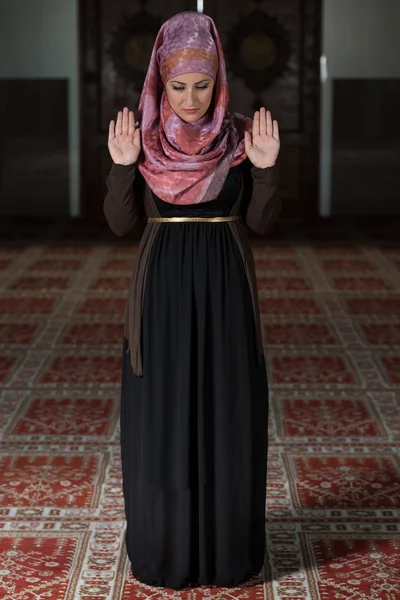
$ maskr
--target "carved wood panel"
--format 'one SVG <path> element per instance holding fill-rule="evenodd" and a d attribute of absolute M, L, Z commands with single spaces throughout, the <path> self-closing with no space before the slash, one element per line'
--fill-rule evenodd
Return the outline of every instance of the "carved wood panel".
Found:
<path fill-rule="evenodd" d="M 104 220 L 102 204 L 106 190 L 105 181 L 112 163 L 107 146 L 108 129 L 109 121 L 116 118 L 117 112 L 126 106 L 136 111 L 154 40 L 162 22 L 181 11 L 196 9 L 196 0 L 168 0 L 168 3 L 157 0 L 80 0 L 80 42 L 81 118 L 81 202 L 83 215 L 92 220 Z"/>
<path fill-rule="evenodd" d="M 265 106 L 279 122 L 282 142 L 280 158 L 281 190 L 284 215 L 298 217 L 317 214 L 319 121 L 319 70 L 321 18 L 321 0 L 256 0 L 252 2 L 239 0 L 233 3 L 228 0 L 205 0 L 205 12 L 213 18 L 219 31 L 225 51 L 232 110 L 251 116 L 261 106 Z"/>
<path fill-rule="evenodd" d="M 203 11 L 215 20 L 225 50 L 232 110 L 251 116 L 256 108 L 264 104 L 280 122 L 282 145 L 280 161 L 281 189 L 284 205 L 283 214 L 289 216 L 304 216 L 316 213 L 318 182 L 320 14 L 320 0 L 261 0 L 250 2 L 243 0 L 205 0 Z M 184 10 L 196 10 L 196 0 L 170 0 L 168 4 L 155 0 L 81 0 L 80 9 L 81 145 L 82 206 L 84 215 L 93 220 L 103 220 L 102 204 L 105 192 L 105 182 L 111 163 L 107 147 L 108 123 L 124 105 L 136 110 L 154 39 L 162 22 L 174 14 Z"/>

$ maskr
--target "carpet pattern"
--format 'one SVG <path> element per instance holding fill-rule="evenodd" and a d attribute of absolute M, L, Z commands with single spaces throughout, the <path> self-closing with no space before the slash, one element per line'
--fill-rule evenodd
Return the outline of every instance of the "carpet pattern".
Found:
<path fill-rule="evenodd" d="M 84 234 L 71 229 L 54 239 L 44 239 L 29 225 L 18 233 L 18 242 L 4 231 L 0 248 L 0 498 L 0 600 L 124 600 L 139 599 L 236 600 L 400 600 L 400 229 L 398 221 L 361 223 L 333 221 L 275 226 L 267 243 L 254 242 L 262 319 L 271 390 L 267 492 L 267 550 L 264 569 L 258 577 L 237 588 L 200 588 L 178 592 L 146 586 L 132 579 L 123 543 L 124 522 L 118 423 L 122 322 L 130 273 L 137 249 L 136 244 L 115 239 L 84 241 Z"/>

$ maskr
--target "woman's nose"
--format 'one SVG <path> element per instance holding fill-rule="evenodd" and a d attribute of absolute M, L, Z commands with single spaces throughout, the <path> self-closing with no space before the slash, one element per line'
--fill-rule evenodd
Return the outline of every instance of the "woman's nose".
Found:
<path fill-rule="evenodd" d="M 193 92 L 189 90 L 188 92 L 188 96 L 187 101 L 188 107 L 191 107 L 193 104 Z"/>

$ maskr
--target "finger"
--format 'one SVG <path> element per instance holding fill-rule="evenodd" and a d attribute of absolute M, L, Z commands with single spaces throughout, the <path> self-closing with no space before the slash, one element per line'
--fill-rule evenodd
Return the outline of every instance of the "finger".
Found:
<path fill-rule="evenodd" d="M 115 124 L 113 120 L 111 120 L 109 126 L 109 138 L 108 136 L 109 141 L 113 139 L 115 136 Z"/>
<path fill-rule="evenodd" d="M 246 153 L 247 153 L 251 146 L 251 138 L 250 133 L 249 131 L 245 131 L 244 135 L 244 139 L 245 149 Z"/>
<path fill-rule="evenodd" d="M 115 134 L 117 135 L 121 135 L 122 133 L 122 113 L 123 112 L 119 111 L 117 117 Z"/>
<path fill-rule="evenodd" d="M 260 133 L 260 115 L 259 111 L 256 111 L 254 114 L 253 127 L 253 138 Z"/>
<path fill-rule="evenodd" d="M 123 135 L 128 135 L 129 127 L 129 109 L 126 107 L 125 106 L 123 110 L 122 125 L 122 131 Z"/>
<path fill-rule="evenodd" d="M 264 107 L 261 107 L 260 112 L 260 135 L 265 135 L 267 129 L 266 124 L 266 112 Z"/>
<path fill-rule="evenodd" d="M 134 115 L 133 111 L 129 111 L 129 127 L 128 131 L 129 135 L 133 135 L 135 132 L 135 124 Z"/>
<path fill-rule="evenodd" d="M 277 120 L 274 120 L 273 123 L 273 137 L 278 140 L 280 140 L 279 132 L 279 128 Z"/>
<path fill-rule="evenodd" d="M 271 112 L 269 111 L 267 111 L 266 122 L 266 132 L 268 136 L 272 136 L 273 132 L 273 128 Z"/>
<path fill-rule="evenodd" d="M 141 148 L 141 143 L 140 130 L 141 129 L 137 128 L 134 133 L 133 136 L 134 141 L 134 145 L 138 147 L 139 148 Z"/>

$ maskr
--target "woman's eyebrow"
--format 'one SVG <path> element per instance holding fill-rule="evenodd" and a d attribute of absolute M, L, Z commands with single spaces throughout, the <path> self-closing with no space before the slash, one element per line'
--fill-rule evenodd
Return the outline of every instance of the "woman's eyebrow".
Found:
<path fill-rule="evenodd" d="M 185 83 L 177 81 L 178 80 L 174 80 L 170 82 L 172 83 L 176 83 L 182 85 L 186 85 Z M 196 85 L 203 82 L 210 81 L 209 79 L 203 79 L 203 80 L 196 82 L 195 85 Z"/>

